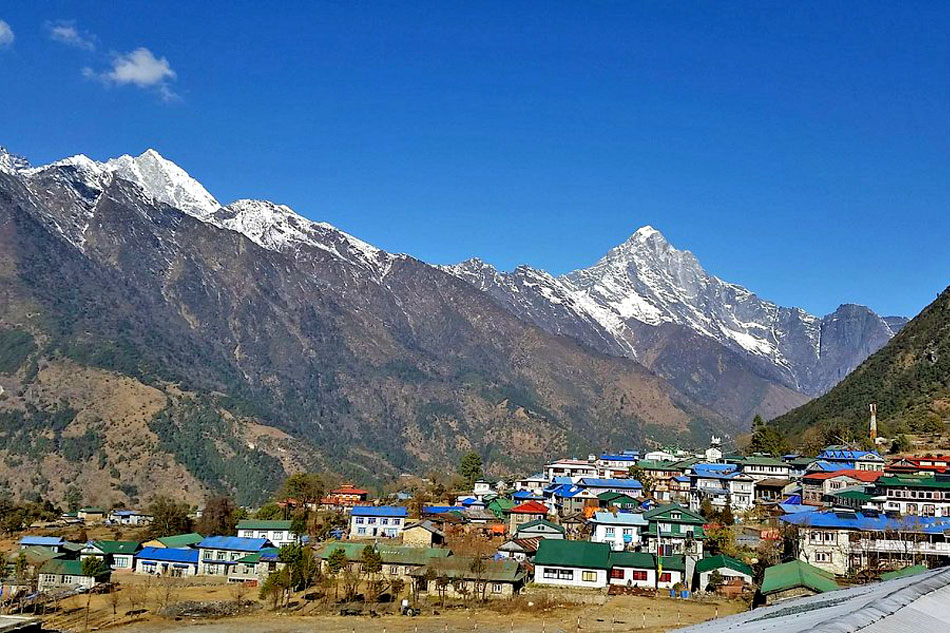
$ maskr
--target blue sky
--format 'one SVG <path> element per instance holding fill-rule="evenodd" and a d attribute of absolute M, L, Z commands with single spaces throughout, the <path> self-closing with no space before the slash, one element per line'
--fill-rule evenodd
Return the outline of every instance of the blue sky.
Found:
<path fill-rule="evenodd" d="M 288 204 L 306 216 L 331 223 L 381 247 L 442 264 L 478 256 L 506 270 L 524 262 L 557 273 L 589 265 L 641 225 L 655 225 L 678 247 L 692 250 L 709 271 L 780 303 L 824 314 L 843 302 L 865 303 L 881 313 L 915 314 L 950 282 L 950 3 L 582 2 L 578 3 L 345 2 L 284 4 L 280 9 L 238 2 L 168 3 L 6 3 L 0 10 L 0 143 L 37 164 L 80 152 L 100 159 L 153 147 L 185 168 L 222 201 L 255 196 Z"/>

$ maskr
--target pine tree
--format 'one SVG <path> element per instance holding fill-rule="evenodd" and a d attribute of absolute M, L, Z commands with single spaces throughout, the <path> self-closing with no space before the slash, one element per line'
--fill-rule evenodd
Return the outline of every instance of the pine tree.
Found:
<path fill-rule="evenodd" d="M 478 453 L 473 451 L 464 455 L 461 459 L 459 464 L 458 473 L 464 480 L 468 487 L 472 487 L 476 481 L 482 477 L 482 460 Z"/>

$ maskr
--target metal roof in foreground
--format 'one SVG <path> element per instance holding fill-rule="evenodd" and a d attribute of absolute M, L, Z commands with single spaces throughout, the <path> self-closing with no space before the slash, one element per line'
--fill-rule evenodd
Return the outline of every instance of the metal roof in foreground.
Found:
<path fill-rule="evenodd" d="M 905 633 L 909 631 L 926 632 L 950 631 L 950 568 L 945 567 L 917 575 L 784 601 L 775 605 L 709 621 L 681 629 L 676 629 L 678 633 L 811 633 Z"/>

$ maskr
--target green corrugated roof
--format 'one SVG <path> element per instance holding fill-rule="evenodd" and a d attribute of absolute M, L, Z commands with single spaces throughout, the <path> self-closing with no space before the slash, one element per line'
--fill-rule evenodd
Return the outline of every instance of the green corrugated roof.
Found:
<path fill-rule="evenodd" d="M 892 476 L 882 476 L 876 482 L 878 486 L 887 487 L 908 487 L 945 489 L 950 488 L 950 478 L 946 479 L 938 479 L 933 475 L 922 476 L 908 475 L 896 475 Z"/>
<path fill-rule="evenodd" d="M 820 593 L 836 590 L 840 588 L 831 574 L 816 567 L 799 560 L 796 560 L 766 568 L 761 589 L 762 594 L 775 593 L 798 587 L 805 587 Z"/>
<path fill-rule="evenodd" d="M 862 501 L 868 501 L 874 498 L 874 495 L 868 493 L 860 490 L 853 489 L 851 490 L 847 490 L 831 494 L 833 496 L 845 499 L 852 499 Z"/>
<path fill-rule="evenodd" d="M 40 568 L 39 573 L 44 574 L 68 575 L 79 576 L 85 576 L 82 571 L 82 564 L 80 560 L 76 559 L 52 559 L 43 564 Z M 102 575 L 106 575 L 110 572 L 106 571 Z"/>
<path fill-rule="evenodd" d="M 672 471 L 681 472 L 681 469 L 677 467 L 671 462 L 662 462 L 650 460 L 641 460 L 635 465 L 638 467 L 647 470 Z"/>
<path fill-rule="evenodd" d="M 158 538 L 157 540 L 163 544 L 166 548 L 182 548 L 197 544 L 205 538 L 201 534 L 195 533 L 187 533 L 178 535 Z"/>
<path fill-rule="evenodd" d="M 649 521 L 659 521 L 700 525 L 706 522 L 705 518 L 676 503 L 662 505 L 643 513 L 643 517 Z M 680 512 L 680 518 L 676 519 L 671 519 L 665 516 L 674 511 Z"/>
<path fill-rule="evenodd" d="M 882 581 L 906 577 L 916 575 L 929 570 L 925 565 L 912 565 L 899 570 L 888 572 L 881 574 L 880 578 Z"/>
<path fill-rule="evenodd" d="M 376 548 L 385 564 L 424 565 L 434 558 L 442 558 L 451 556 L 451 550 L 442 548 L 416 547 L 378 544 Z M 316 556 L 326 560 L 335 549 L 342 549 L 349 561 L 359 561 L 367 544 L 361 543 L 333 542 L 326 545 Z"/>
<path fill-rule="evenodd" d="M 659 558 L 664 570 L 677 571 L 685 571 L 685 556 L 664 556 Z"/>
<path fill-rule="evenodd" d="M 136 541 L 95 540 L 91 543 L 105 554 L 134 554 L 140 547 L 140 542 Z"/>
<path fill-rule="evenodd" d="M 728 568 L 753 577 L 753 570 L 747 565 L 736 559 L 723 554 L 704 558 L 698 561 L 695 566 L 695 572 L 700 573 L 722 568 Z"/>
<path fill-rule="evenodd" d="M 238 522 L 237 529 L 264 530 L 280 530 L 289 531 L 291 528 L 292 520 L 265 520 L 245 519 Z"/>
<path fill-rule="evenodd" d="M 279 553 L 278 548 L 263 548 L 263 549 L 238 559 L 234 562 L 248 564 L 255 564 L 260 561 L 261 555 L 275 555 Z"/>
<path fill-rule="evenodd" d="M 624 504 L 631 505 L 640 503 L 635 499 L 626 494 L 616 492 L 608 491 L 597 495 L 598 500 L 610 504 L 618 504 L 616 505 Z"/>
<path fill-rule="evenodd" d="M 610 546 L 606 543 L 597 543 L 585 541 L 572 541 L 557 539 L 543 539 L 540 543 L 534 560 L 534 564 L 597 569 L 609 569 Z"/>
<path fill-rule="evenodd" d="M 625 567 L 643 569 L 656 569 L 656 562 L 653 554 L 642 552 L 634 552 L 623 551 L 619 552 L 611 552 L 609 556 L 609 562 L 611 567 Z"/>

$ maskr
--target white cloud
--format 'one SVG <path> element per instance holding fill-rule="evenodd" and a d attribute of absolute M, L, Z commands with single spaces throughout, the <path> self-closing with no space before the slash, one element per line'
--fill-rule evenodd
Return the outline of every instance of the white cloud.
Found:
<path fill-rule="evenodd" d="M 179 97 L 171 88 L 169 83 L 178 77 L 165 57 L 157 58 L 151 51 L 143 46 L 125 54 L 117 54 L 113 57 L 111 70 L 98 73 L 89 67 L 83 68 L 82 72 L 84 77 L 97 79 L 107 84 L 114 85 L 133 85 L 145 89 L 155 89 L 162 99 L 166 101 L 176 101 Z"/>
<path fill-rule="evenodd" d="M 96 45 L 94 36 L 87 33 L 80 33 L 73 21 L 60 20 L 46 25 L 48 30 L 50 39 L 54 41 L 78 48 L 91 51 L 95 49 Z"/>
<path fill-rule="evenodd" d="M 9 46 L 13 44 L 15 38 L 13 30 L 8 23 L 1 19 L 0 20 L 0 47 Z"/>

